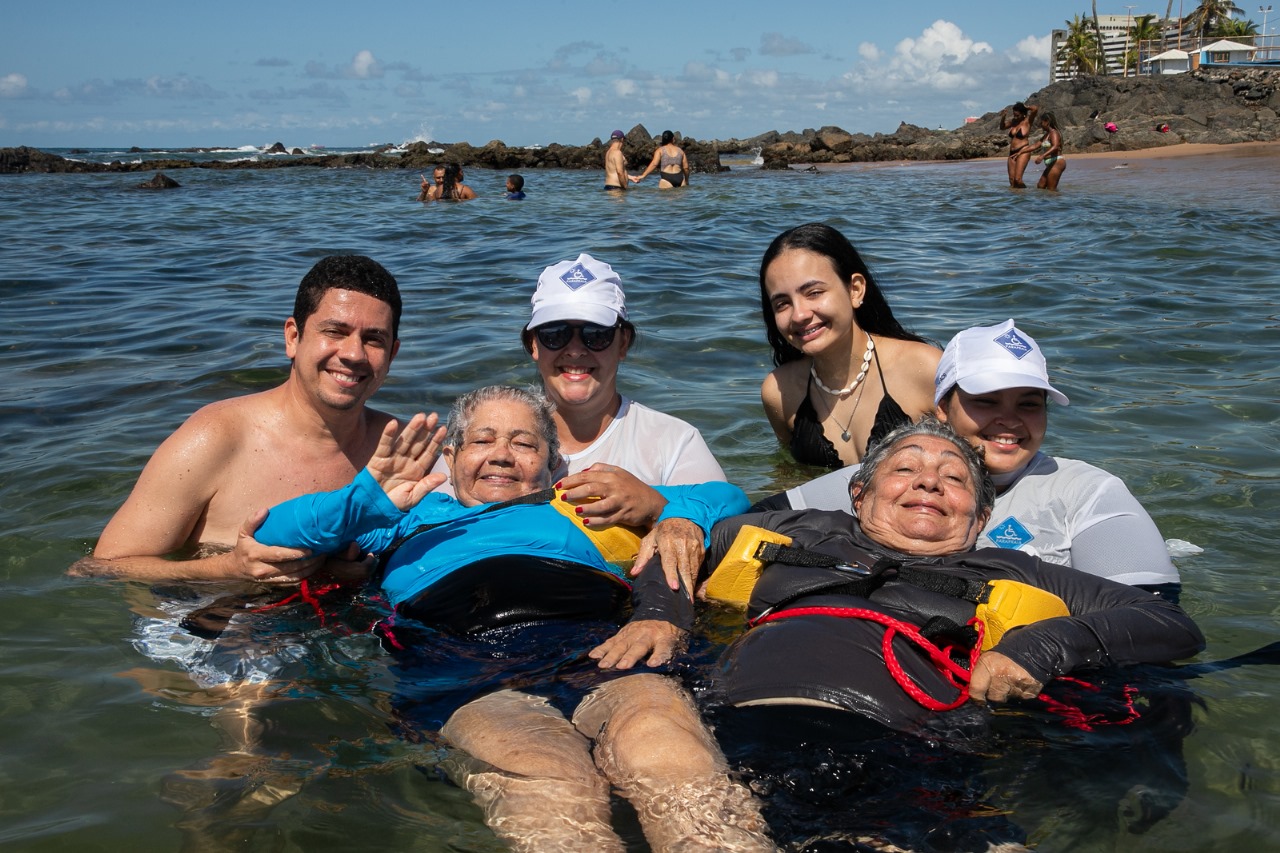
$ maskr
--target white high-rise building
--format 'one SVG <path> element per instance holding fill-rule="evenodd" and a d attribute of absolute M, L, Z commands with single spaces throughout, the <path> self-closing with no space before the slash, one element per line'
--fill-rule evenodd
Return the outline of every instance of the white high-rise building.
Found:
<path fill-rule="evenodd" d="M 1102 36 L 1103 50 L 1107 65 L 1106 74 L 1120 77 L 1126 72 L 1124 60 L 1126 51 L 1138 46 L 1130 40 L 1129 34 L 1133 27 L 1134 17 L 1129 15 L 1098 15 L 1098 28 Z M 1162 42 L 1145 43 L 1140 46 L 1139 65 L 1144 64 L 1152 56 L 1167 48 L 1176 46 L 1179 42 L 1178 19 L 1174 18 L 1166 20 L 1157 19 L 1153 22 L 1163 37 Z M 1054 29 L 1051 35 L 1050 60 L 1050 83 L 1067 79 L 1072 75 L 1063 73 L 1062 62 L 1057 59 L 1059 49 L 1068 36 L 1068 29 Z M 1128 75 L 1136 75 L 1140 71 L 1131 63 L 1127 70 Z M 1186 38 L 1184 34 L 1183 40 L 1185 48 Z"/>

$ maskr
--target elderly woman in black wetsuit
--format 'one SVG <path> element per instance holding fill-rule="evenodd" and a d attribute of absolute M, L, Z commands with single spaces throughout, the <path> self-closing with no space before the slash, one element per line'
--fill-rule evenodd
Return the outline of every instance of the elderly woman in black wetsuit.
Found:
<path fill-rule="evenodd" d="M 631 182 L 638 184 L 656 168 L 659 169 L 659 189 L 676 188 L 687 185 L 690 171 L 688 159 L 684 151 L 674 143 L 674 133 L 666 129 L 661 136 L 661 142 L 655 151 L 652 160 L 642 174 L 637 177 L 630 177 Z"/>
<path fill-rule="evenodd" d="M 778 235 L 764 254 L 759 273 L 762 314 L 776 367 L 762 383 L 761 396 L 765 411 L 776 435 L 798 462 L 835 469 L 860 461 L 870 440 L 932 409 L 933 376 L 942 352 L 900 325 L 859 253 L 839 231 L 825 224 L 811 222 Z"/>
<path fill-rule="evenodd" d="M 1000 112 L 1001 128 L 1007 130 L 1010 140 L 1010 147 L 1008 159 L 1008 177 L 1011 188 L 1024 188 L 1023 175 L 1037 147 L 1030 139 L 1034 126 L 1035 118 L 1039 108 L 1033 105 L 1029 107 L 1020 101 Z"/>
<path fill-rule="evenodd" d="M 972 549 L 992 507 L 995 489 L 977 451 L 945 424 L 930 416 L 897 429 L 869 451 L 850 487 L 854 513 L 811 510 L 746 514 L 715 525 L 706 565 L 717 567 L 708 586 L 709 596 L 748 602 L 749 630 L 735 640 L 712 671 L 707 699 L 717 712 L 717 729 L 732 754 L 738 750 L 733 732 L 747 731 L 745 742 L 768 738 L 768 748 L 784 755 L 790 747 L 788 734 L 810 743 L 856 735 L 859 756 L 879 747 L 891 752 L 916 741 L 894 736 L 895 731 L 922 734 L 927 744 L 979 731 L 994 720 L 983 704 L 1034 700 L 1050 681 L 1084 670 L 1188 658 L 1204 648 L 1204 637 L 1190 617 L 1171 601 L 1135 588 L 1038 560 L 1029 554 L 1000 548 Z M 848 765 L 834 784 L 855 797 L 868 797 L 890 780 L 871 778 L 869 789 L 856 788 L 859 768 Z M 935 789 L 930 791 L 953 821 L 968 806 Z M 795 771 L 806 779 L 819 772 L 808 765 Z"/>
<path fill-rule="evenodd" d="M 728 704 L 781 703 L 824 705 L 859 712 L 895 729 L 915 729 L 940 710 L 910 697 L 886 668 L 881 643 L 885 624 L 860 616 L 814 614 L 804 608 L 854 608 L 892 616 L 918 629 L 937 616 L 963 627 L 975 614 L 975 601 L 942 585 L 947 577 L 961 580 L 960 587 L 1005 579 L 1053 594 L 1064 606 L 1057 614 L 987 638 L 966 680 L 968 697 L 980 702 L 1035 698 L 1049 681 L 1082 668 L 1165 661 L 1193 656 L 1205 643 L 1193 621 L 1174 603 L 1139 589 L 1040 560 L 1026 553 L 997 548 L 972 550 L 992 508 L 996 491 L 976 449 L 933 416 L 895 430 L 870 452 L 850 484 L 853 513 L 812 510 L 750 514 L 721 522 L 714 529 L 706 564 L 717 565 L 745 524 L 790 536 L 792 547 L 827 556 L 828 565 L 787 566 L 785 557 L 766 568 L 751 593 L 749 611 L 755 626 L 733 644 L 722 663 L 720 688 Z M 948 677 L 916 646 L 903 642 L 897 656 L 912 681 L 940 703 L 962 699 Z"/>

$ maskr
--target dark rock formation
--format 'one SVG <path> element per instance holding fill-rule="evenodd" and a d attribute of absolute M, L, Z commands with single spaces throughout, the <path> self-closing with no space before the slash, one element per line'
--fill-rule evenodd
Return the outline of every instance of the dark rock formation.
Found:
<path fill-rule="evenodd" d="M 262 153 L 271 154 L 284 154 L 289 152 L 281 142 L 276 142 Z"/>
<path fill-rule="evenodd" d="M 1087 77 L 1051 84 L 1026 100 L 1056 114 L 1067 152 L 1122 151 L 1190 143 L 1225 143 L 1280 140 L 1280 70 L 1197 71 L 1186 74 L 1127 78 Z M 75 162 L 28 147 L 0 149 L 0 174 L 31 172 L 130 172 L 195 168 L 218 169 L 259 169 L 301 167 L 350 167 L 425 170 L 451 161 L 465 167 L 513 171 L 548 168 L 602 169 L 605 143 L 599 138 L 584 146 L 511 147 L 496 139 L 479 148 L 467 143 L 415 142 L 399 155 L 387 144 L 372 153 L 308 156 L 295 147 L 289 156 L 261 160 L 203 161 L 172 159 L 110 164 Z M 892 134 L 851 133 L 834 126 L 781 133 L 772 130 L 751 138 L 704 142 L 678 135 L 675 140 L 687 153 L 692 171 L 708 173 L 724 171 L 719 155 L 760 151 L 765 169 L 784 169 L 795 163 L 813 164 L 908 160 L 958 160 L 1004 155 L 1009 139 L 999 126 L 999 112 L 992 112 L 953 131 L 931 130 L 904 123 Z M 638 124 L 626 134 L 624 149 L 629 170 L 636 174 L 647 166 L 658 143 L 644 126 Z M 280 142 L 267 149 L 267 153 L 289 154 Z M 1102 127 L 1112 121 L 1121 129 L 1110 135 Z M 1167 133 L 1155 128 L 1168 124 Z M 202 152 L 220 149 L 183 149 Z"/>
<path fill-rule="evenodd" d="M 158 172 L 153 178 L 138 185 L 138 189 L 170 189 L 177 188 L 181 186 L 178 182 L 167 176 L 162 172 Z"/>
<path fill-rule="evenodd" d="M 1105 76 L 1080 78 L 1050 85 L 1029 97 L 1026 102 L 1055 113 L 1067 152 L 1126 151 L 1188 143 L 1225 143 L 1280 140 L 1280 72 L 1259 70 L 1197 71 L 1186 74 L 1122 78 Z M 933 131 L 904 123 L 892 134 L 850 134 L 833 127 L 805 131 L 796 138 L 791 134 L 777 134 L 777 139 L 760 146 L 765 168 L 785 168 L 794 163 L 836 163 L 896 160 L 950 160 L 1002 155 L 1007 151 L 1008 137 L 999 127 L 999 112 L 990 112 L 974 122 L 951 131 Z M 1108 121 L 1119 125 L 1119 132 L 1111 135 L 1102 128 Z M 1167 133 L 1156 129 L 1167 123 Z"/>

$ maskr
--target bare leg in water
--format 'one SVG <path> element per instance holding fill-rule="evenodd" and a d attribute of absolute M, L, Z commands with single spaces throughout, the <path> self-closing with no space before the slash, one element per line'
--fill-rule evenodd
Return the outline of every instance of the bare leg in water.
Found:
<path fill-rule="evenodd" d="M 571 724 L 542 699 L 514 691 L 501 691 L 469 703 L 452 716 L 441 733 L 467 755 L 452 759 L 451 775 L 479 801 L 489 826 L 515 850 L 622 851 L 622 842 L 610 826 L 609 785 L 613 784 L 633 805 L 653 851 L 772 851 L 756 801 L 744 787 L 729 780 L 725 760 L 686 694 L 672 680 L 648 673 L 611 680 L 583 700 Z M 590 741 L 596 741 L 593 761 Z"/>
<path fill-rule="evenodd" d="M 440 732 L 465 755 L 453 755 L 445 764 L 452 778 L 477 800 L 491 829 L 515 851 L 622 851 L 625 847 L 610 825 L 609 783 L 597 772 L 590 755 L 589 742 L 545 699 L 505 689 L 470 702 L 452 715 Z"/>
<path fill-rule="evenodd" d="M 654 851 L 771 851 L 776 849 L 768 837 L 759 803 L 746 787 L 729 778 L 726 760 L 687 693 L 672 679 L 652 674 L 639 674 L 610 681 L 586 697 L 573 715 L 574 726 L 595 741 L 595 764 L 635 809 L 648 842 Z"/>

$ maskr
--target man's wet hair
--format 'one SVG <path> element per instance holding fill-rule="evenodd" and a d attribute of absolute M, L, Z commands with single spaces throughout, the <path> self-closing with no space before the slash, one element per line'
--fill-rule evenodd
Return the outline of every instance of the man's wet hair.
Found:
<path fill-rule="evenodd" d="M 380 264 L 368 257 L 359 255 L 336 255 L 326 257 L 317 262 L 304 277 L 299 286 L 292 315 L 300 331 L 305 327 L 306 320 L 316 311 L 326 292 L 332 289 L 341 289 L 361 293 L 382 301 L 391 307 L 393 315 L 392 334 L 397 341 L 402 309 L 402 302 L 396 279 Z"/>
<path fill-rule="evenodd" d="M 511 174 L 508 178 L 513 188 L 513 191 L 517 192 L 522 191 L 524 184 L 524 178 L 519 174 Z"/>

